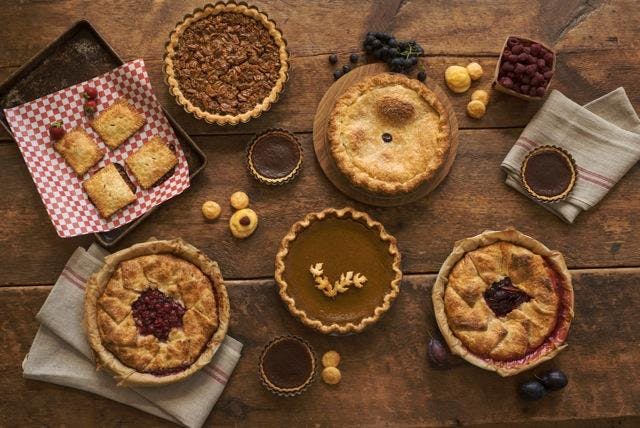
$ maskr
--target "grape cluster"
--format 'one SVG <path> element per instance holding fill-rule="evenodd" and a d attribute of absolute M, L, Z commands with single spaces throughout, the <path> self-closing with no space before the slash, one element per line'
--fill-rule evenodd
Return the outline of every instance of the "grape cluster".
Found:
<path fill-rule="evenodd" d="M 381 32 L 369 32 L 366 36 L 363 45 L 366 52 L 378 59 L 385 61 L 392 72 L 407 73 L 419 63 L 419 56 L 423 54 L 424 50 L 415 40 L 403 41 L 398 41 L 392 34 Z M 420 74 L 426 78 L 426 74 L 422 70 Z"/>

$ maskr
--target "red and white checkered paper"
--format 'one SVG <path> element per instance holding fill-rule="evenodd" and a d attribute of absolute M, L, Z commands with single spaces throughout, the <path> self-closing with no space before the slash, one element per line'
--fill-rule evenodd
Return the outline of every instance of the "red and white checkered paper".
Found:
<path fill-rule="evenodd" d="M 139 59 L 127 63 L 108 73 L 13 108 L 4 110 L 6 117 L 38 190 L 59 236 L 68 237 L 97 232 L 108 231 L 128 223 L 140 216 L 155 206 L 179 194 L 189 187 L 190 182 L 187 161 L 175 134 L 154 94 L 143 60 Z M 136 201 L 113 215 L 108 220 L 102 219 L 80 184 L 99 169 L 110 163 L 121 163 L 124 167 L 124 160 L 155 134 L 176 148 L 178 163 L 174 174 L 162 184 L 145 191 L 138 186 Z M 83 112 L 84 99 L 82 95 L 86 85 L 94 86 L 98 92 L 96 116 L 123 95 L 146 117 L 146 125 L 115 150 L 109 149 L 90 125 L 92 118 Z M 76 126 L 82 126 L 106 152 L 102 160 L 80 179 L 61 155 L 54 150 L 52 140 L 49 135 L 49 125 L 56 120 L 62 120 L 67 131 Z M 136 179 L 130 174 L 133 183 Z"/>

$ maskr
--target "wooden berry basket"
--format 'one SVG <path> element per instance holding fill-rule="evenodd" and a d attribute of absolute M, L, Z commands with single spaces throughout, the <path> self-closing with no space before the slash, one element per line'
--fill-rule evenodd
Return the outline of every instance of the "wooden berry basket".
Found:
<path fill-rule="evenodd" d="M 505 87 L 499 83 L 499 73 L 505 49 L 510 38 L 516 38 L 524 42 L 531 44 L 536 43 L 541 45 L 545 49 L 552 53 L 554 58 L 551 66 L 552 76 L 549 80 L 545 88 L 545 95 L 547 94 L 555 73 L 555 68 L 557 61 L 557 52 L 544 43 L 530 39 L 529 38 L 515 35 L 511 35 L 506 37 L 501 49 L 499 58 L 496 65 L 492 86 L 495 90 L 529 101 L 542 100 L 544 97 L 536 97 L 520 93 Z"/>

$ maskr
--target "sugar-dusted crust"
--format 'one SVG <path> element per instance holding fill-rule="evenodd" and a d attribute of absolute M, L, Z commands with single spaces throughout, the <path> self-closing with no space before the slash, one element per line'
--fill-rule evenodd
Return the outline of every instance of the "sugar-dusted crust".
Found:
<path fill-rule="evenodd" d="M 328 138 L 332 155 L 340 171 L 355 185 L 376 193 L 392 195 L 410 192 L 425 182 L 435 178 L 444 166 L 451 147 L 449 116 L 444 106 L 435 93 L 418 81 L 399 74 L 383 73 L 370 77 L 352 86 L 337 100 L 329 119 Z M 390 142 L 384 142 L 381 137 L 385 132 L 394 139 Z"/>
<path fill-rule="evenodd" d="M 115 149 L 133 135 L 145 124 L 146 120 L 144 116 L 132 105 L 122 96 L 102 112 L 92 121 L 91 125 L 95 131 L 99 134 L 102 139 L 111 149 Z"/>
<path fill-rule="evenodd" d="M 80 127 L 75 127 L 64 135 L 61 139 L 55 142 L 54 149 L 61 154 L 67 163 L 68 163 L 78 176 L 83 176 L 87 171 L 101 160 L 105 153 L 88 133 Z"/>
<path fill-rule="evenodd" d="M 127 166 L 134 176 L 142 188 L 147 189 L 153 186 L 173 168 L 177 165 L 178 161 L 177 157 L 164 140 L 157 136 L 155 136 L 150 139 L 139 149 L 128 157 L 125 161 Z"/>
<path fill-rule="evenodd" d="M 288 79 L 289 65 L 289 56 L 286 41 L 273 20 L 253 6 L 231 2 L 225 3 L 219 2 L 214 5 L 210 4 L 201 9 L 195 9 L 193 13 L 187 15 L 179 22 L 171 33 L 165 48 L 165 53 L 163 64 L 165 79 L 169 87 L 169 91 L 175 98 L 177 103 L 182 106 L 189 113 L 209 123 L 215 123 L 221 125 L 235 125 L 239 123 L 248 121 L 259 116 L 264 112 L 270 109 L 272 104 L 276 102 L 284 89 L 285 84 Z M 181 90 L 174 71 L 174 58 L 180 37 L 190 24 L 205 17 L 225 12 L 230 13 L 239 13 L 250 17 L 260 22 L 268 31 L 270 35 L 278 46 L 280 64 L 279 77 L 268 96 L 251 110 L 235 115 L 224 115 L 206 111 L 193 104 Z"/>
<path fill-rule="evenodd" d="M 180 239 L 140 243 L 105 258 L 105 265 L 89 279 L 86 290 L 84 322 L 98 368 L 107 368 L 122 385 L 147 386 L 159 386 L 183 380 L 196 372 L 209 363 L 226 335 L 229 319 L 229 300 L 218 265 L 199 250 Z M 154 349 L 153 337 L 138 335 L 130 328 L 120 325 L 131 321 L 128 306 L 141 290 L 148 279 L 167 293 L 181 300 L 187 309 L 183 319 L 184 329 L 171 332 L 166 347 L 172 345 L 174 349 L 165 349 L 154 354 L 156 359 L 149 362 L 144 368 L 174 366 L 180 355 L 188 354 L 190 363 L 186 368 L 172 374 L 160 375 L 142 372 L 134 367 L 144 365 Z M 104 321 L 105 316 L 122 320 L 117 329 L 109 329 L 104 327 L 114 324 Z M 129 341 L 128 345 L 114 346 L 114 341 Z M 130 272 L 123 276 L 123 270 Z M 204 289 L 210 285 L 211 291 Z"/>
<path fill-rule="evenodd" d="M 432 298 L 437 323 L 451 351 L 479 367 L 496 372 L 502 376 L 510 376 L 533 367 L 552 358 L 567 346 L 565 342 L 574 313 L 573 291 L 570 274 L 560 253 L 549 249 L 538 241 L 513 229 L 501 231 L 486 231 L 479 235 L 459 241 L 455 245 L 452 252 L 442 265 L 432 291 Z M 482 293 L 494 282 L 509 276 L 515 286 L 529 295 L 531 300 L 520 305 L 505 316 L 497 317 L 487 305 Z"/>
<path fill-rule="evenodd" d="M 322 333 L 329 334 L 340 334 L 357 333 L 374 323 L 390 308 L 391 304 L 399 293 L 402 274 L 400 269 L 401 257 L 394 237 L 387 233 L 382 224 L 374 220 L 367 214 L 348 207 L 340 209 L 328 208 L 319 212 L 307 214 L 304 219 L 292 225 L 289 231 L 281 241 L 275 260 L 275 279 L 279 287 L 279 295 L 292 315 L 300 319 L 302 323 Z M 322 220 L 330 216 L 341 218 L 349 218 L 360 222 L 379 234 L 381 241 L 387 244 L 389 253 L 393 258 L 392 269 L 395 275 L 389 285 L 389 290 L 383 299 L 383 303 L 374 309 L 373 313 L 357 322 L 349 322 L 342 324 L 325 324 L 319 320 L 310 318 L 303 309 L 297 307 L 295 301 L 287 291 L 288 285 L 284 278 L 285 264 L 285 259 L 289 251 L 289 244 L 296 239 L 297 235 L 309 227 L 313 222 Z"/>
<path fill-rule="evenodd" d="M 98 171 L 82 183 L 83 187 L 90 199 L 96 207 L 102 217 L 106 219 L 119 210 L 136 200 L 136 195 L 129 186 L 127 182 L 122 176 L 114 164 L 109 164 Z"/>

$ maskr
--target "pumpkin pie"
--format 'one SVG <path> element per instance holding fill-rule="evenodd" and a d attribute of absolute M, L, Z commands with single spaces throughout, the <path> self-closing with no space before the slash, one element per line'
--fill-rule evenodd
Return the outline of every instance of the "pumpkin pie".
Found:
<path fill-rule="evenodd" d="M 241 4 L 220 2 L 197 10 L 180 21 L 172 32 L 166 46 L 164 60 L 164 72 L 170 92 L 184 109 L 199 118 L 211 123 L 234 125 L 257 117 L 277 101 L 288 77 L 289 57 L 285 40 L 274 22 L 256 8 Z"/>
<path fill-rule="evenodd" d="M 106 257 L 104 266 L 90 278 L 87 284 L 85 303 L 85 320 L 89 341 L 99 367 L 109 370 L 119 382 L 125 385 L 158 386 L 182 380 L 193 374 L 209 363 L 226 335 L 229 318 L 229 300 L 218 265 L 197 249 L 181 239 L 140 243 Z"/>
<path fill-rule="evenodd" d="M 565 343 L 574 313 L 574 302 L 571 276 L 560 252 L 550 250 L 540 242 L 513 229 L 502 231 L 486 231 L 477 236 L 457 242 L 452 252 L 442 266 L 432 291 L 432 297 L 437 323 L 452 353 L 479 367 L 496 372 L 502 376 L 510 376 L 533 367 L 552 358 L 566 347 Z"/>
<path fill-rule="evenodd" d="M 291 313 L 306 325 L 320 332 L 343 334 L 359 332 L 377 321 L 390 307 L 398 293 L 402 276 L 400 269 L 400 257 L 395 238 L 387 233 L 383 226 L 364 213 L 349 208 L 337 209 L 329 208 L 320 212 L 308 214 L 304 219 L 294 224 L 281 242 L 276 258 L 275 278 L 279 288 L 279 295 Z"/>
<path fill-rule="evenodd" d="M 451 148 L 449 115 L 437 94 L 418 81 L 399 74 L 383 73 L 365 79 L 348 89 L 336 102 L 329 119 L 328 138 L 331 154 L 340 171 L 354 185 L 376 194 L 395 195 L 411 192 L 422 184 L 436 179 L 444 168 Z"/>

